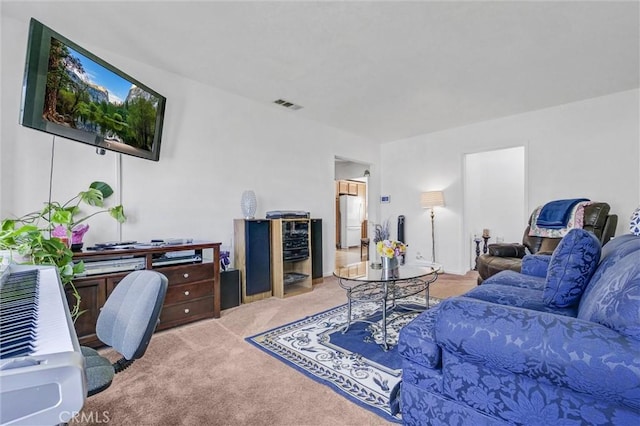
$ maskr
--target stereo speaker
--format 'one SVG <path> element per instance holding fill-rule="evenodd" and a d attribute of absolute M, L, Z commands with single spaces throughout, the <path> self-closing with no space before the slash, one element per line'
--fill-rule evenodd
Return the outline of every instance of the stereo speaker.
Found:
<path fill-rule="evenodd" d="M 224 271 L 220 271 L 221 299 L 221 308 L 222 310 L 234 307 L 239 306 L 241 297 L 241 292 L 240 271 L 237 269 L 229 269 Z"/>
<path fill-rule="evenodd" d="M 312 279 L 323 278 L 323 251 L 322 228 L 322 219 L 311 219 L 311 236 L 310 238 L 312 262 Z"/>
<path fill-rule="evenodd" d="M 271 291 L 270 242 L 270 221 L 266 220 L 245 220 L 245 238 L 246 246 L 245 250 L 246 264 L 246 274 L 245 278 L 246 288 L 246 295 L 252 295 Z"/>
<path fill-rule="evenodd" d="M 397 232 L 397 240 L 402 242 L 406 244 L 405 233 L 405 217 L 404 215 L 400 215 L 398 216 L 398 220 L 397 227 L 398 225 Z"/>

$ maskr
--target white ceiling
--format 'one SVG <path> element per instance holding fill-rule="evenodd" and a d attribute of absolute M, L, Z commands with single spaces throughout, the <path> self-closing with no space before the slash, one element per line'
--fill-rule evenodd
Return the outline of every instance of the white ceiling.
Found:
<path fill-rule="evenodd" d="M 291 2 L 137 1 L 32 2 L 2 0 L 2 15 L 27 21 L 32 16 L 83 47 L 95 46 L 277 108 L 272 102 L 280 97 L 305 107 L 301 110 L 288 112 L 382 142 L 399 139 L 640 87 L 640 2 L 584 1 L 553 2 L 531 1 L 466 1 Z"/>

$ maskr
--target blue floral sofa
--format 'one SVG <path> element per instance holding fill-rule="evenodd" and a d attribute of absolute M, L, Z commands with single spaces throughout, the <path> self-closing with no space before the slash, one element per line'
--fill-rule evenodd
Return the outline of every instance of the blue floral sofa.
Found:
<path fill-rule="evenodd" d="M 603 247 L 586 231 L 576 230 L 565 236 L 552 256 L 526 256 L 521 273 L 506 270 L 489 278 L 481 285 L 462 296 L 447 299 L 421 314 L 402 329 L 399 337 L 398 350 L 403 359 L 403 372 L 400 390 L 400 405 L 403 423 L 410 425 L 484 425 L 507 424 L 536 425 L 640 425 L 640 237 L 631 234 L 619 236 Z"/>

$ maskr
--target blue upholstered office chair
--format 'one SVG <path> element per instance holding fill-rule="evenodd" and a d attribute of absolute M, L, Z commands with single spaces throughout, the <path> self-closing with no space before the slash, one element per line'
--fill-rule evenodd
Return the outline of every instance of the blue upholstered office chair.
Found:
<path fill-rule="evenodd" d="M 85 369 L 88 391 L 87 396 L 91 396 L 104 390 L 109 387 L 115 375 L 128 367 L 137 359 L 143 356 L 158 322 L 168 285 L 168 279 L 162 274 L 155 271 L 144 270 L 132 272 L 119 282 L 106 301 L 99 314 L 96 327 L 96 332 L 99 339 L 123 356 L 112 365 L 110 360 L 102 356 L 94 349 L 82 346 L 82 353 L 85 358 Z"/>

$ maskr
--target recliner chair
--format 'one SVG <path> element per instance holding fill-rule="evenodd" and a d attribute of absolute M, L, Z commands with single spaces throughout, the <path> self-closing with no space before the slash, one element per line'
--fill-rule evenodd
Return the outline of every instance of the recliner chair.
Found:
<path fill-rule="evenodd" d="M 529 235 L 534 213 L 532 212 L 523 236 L 522 243 L 511 243 L 489 244 L 487 254 L 480 255 L 477 260 L 478 284 L 493 275 L 503 270 L 521 271 L 522 258 L 527 254 L 551 254 L 562 238 L 539 237 Z M 614 236 L 618 218 L 616 214 L 609 214 L 610 210 L 608 203 L 600 202 L 594 202 L 584 207 L 584 229 L 595 234 L 603 246 Z"/>
<path fill-rule="evenodd" d="M 110 360 L 102 356 L 94 349 L 82 345 L 81 350 L 85 360 L 85 371 L 87 382 L 87 396 L 91 396 L 108 388 L 112 382 L 115 375 L 128 367 L 137 359 L 142 357 L 145 352 L 157 325 L 168 286 L 168 279 L 162 274 L 156 271 L 146 270 L 132 272 L 119 282 L 106 301 L 99 314 L 96 327 L 96 332 L 99 339 L 122 355 L 120 359 L 112 364 Z"/>

